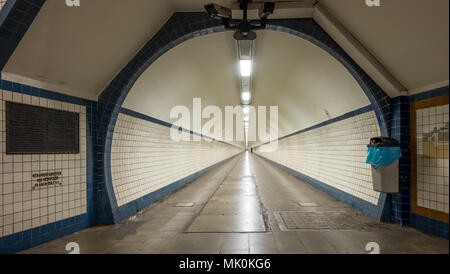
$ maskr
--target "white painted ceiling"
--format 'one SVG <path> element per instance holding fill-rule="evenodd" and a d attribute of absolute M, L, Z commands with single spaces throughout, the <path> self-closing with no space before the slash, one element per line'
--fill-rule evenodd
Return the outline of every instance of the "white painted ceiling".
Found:
<path fill-rule="evenodd" d="M 254 106 L 279 106 L 279 131 L 280 137 L 327 120 L 326 109 L 333 118 L 371 104 L 351 74 L 341 64 L 325 51 L 309 42 L 295 36 L 275 31 L 259 31 L 255 49 L 254 92 Z M 194 97 L 202 98 L 203 106 L 215 105 L 220 107 L 224 113 L 225 106 L 235 106 L 240 104 L 236 51 L 231 32 L 212 34 L 192 39 L 176 47 L 164 55 L 145 71 L 130 92 L 123 106 L 165 121 L 176 122 L 170 118 L 170 110 L 177 105 L 187 106 L 192 111 L 192 101 Z"/>
<path fill-rule="evenodd" d="M 364 0 L 320 0 L 320 1 L 392 74 L 412 93 L 419 91 L 425 91 L 432 86 L 441 86 L 448 85 L 449 73 L 449 0 L 381 0 L 381 7 L 367 7 Z"/>
<path fill-rule="evenodd" d="M 2 71 L 23 76 L 61 87 L 58 91 L 83 98 L 96 100 L 98 95 L 121 69 L 137 52 L 160 28 L 173 11 L 169 4 L 164 0 L 133 0 L 129 1 L 117 0 L 97 0 L 81 1 L 81 7 L 66 7 L 65 1 L 55 0 L 47 0 L 43 7 L 6 66 Z"/>
<path fill-rule="evenodd" d="M 53 90 L 88 99 L 94 99 L 132 57 L 154 34 L 175 11 L 198 11 L 211 0 L 96 0 L 82 1 L 81 7 L 67 8 L 61 0 L 48 0 L 2 72 L 22 76 L 55 86 Z M 449 27 L 448 0 L 411 0 L 381 1 L 382 7 L 367 7 L 364 0 L 320 0 L 351 32 L 354 36 L 360 40 L 400 82 L 413 92 L 422 90 L 426 87 L 444 85 L 448 84 L 448 69 Z M 259 77 L 253 82 L 259 93 L 264 94 L 264 81 Z M 311 78 L 319 86 L 325 76 L 319 72 Z M 289 75 L 290 71 L 282 67 L 275 67 L 271 71 Z M 231 0 L 214 0 L 219 4 L 230 5 Z M 272 85 L 281 86 L 288 84 L 279 82 Z M 300 70 L 303 63 L 299 62 L 296 69 Z M 210 86 L 205 76 L 205 86 Z"/>

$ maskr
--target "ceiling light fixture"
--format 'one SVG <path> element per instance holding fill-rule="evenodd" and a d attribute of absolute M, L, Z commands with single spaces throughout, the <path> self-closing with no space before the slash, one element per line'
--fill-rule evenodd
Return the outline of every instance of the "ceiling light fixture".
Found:
<path fill-rule="evenodd" d="M 240 64 L 241 76 L 243 77 L 247 77 L 251 76 L 252 68 L 252 61 L 250 60 L 240 60 Z"/>
<path fill-rule="evenodd" d="M 250 92 L 243 92 L 242 95 L 242 100 L 246 102 L 249 102 L 251 98 L 251 96 Z"/>

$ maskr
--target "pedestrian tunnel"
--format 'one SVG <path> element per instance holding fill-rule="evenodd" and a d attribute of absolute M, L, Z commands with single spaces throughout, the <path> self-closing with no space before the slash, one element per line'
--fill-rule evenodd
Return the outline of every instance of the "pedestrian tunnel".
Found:
<path fill-rule="evenodd" d="M 0 253 L 67 253 L 62 246 L 69 240 L 80 243 L 81 249 L 89 253 L 319 253 L 366 253 L 365 244 L 377 240 L 391 253 L 448 253 L 448 57 L 448 42 L 441 39 L 448 35 L 448 2 L 442 1 L 431 8 L 422 0 L 410 5 L 387 3 L 377 9 L 358 0 L 332 1 L 277 2 L 273 11 L 263 3 L 249 3 L 249 16 L 263 25 L 248 36 L 211 16 L 195 1 L 134 1 L 133 5 L 122 2 L 85 1 L 79 6 L 68 6 L 62 1 L 8 1 L 0 1 L 1 134 Z M 400 152 L 388 174 L 368 163 L 368 146 L 375 137 L 391 138 Z M 416 16 L 418 12 L 430 25 L 420 40 L 403 22 L 425 29 Z M 233 5 L 229 15 L 240 19 L 239 6 Z M 262 5 L 267 15 L 255 15 L 257 5 Z M 379 187 L 380 182 L 393 184 L 394 190 Z M 394 27 L 375 18 L 390 18 Z"/>

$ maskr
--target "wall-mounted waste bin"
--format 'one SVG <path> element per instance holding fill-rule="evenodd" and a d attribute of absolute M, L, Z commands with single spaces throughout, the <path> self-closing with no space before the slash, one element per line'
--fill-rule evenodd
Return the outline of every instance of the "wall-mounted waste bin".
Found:
<path fill-rule="evenodd" d="M 368 148 L 368 155 L 366 163 L 372 165 L 373 189 L 376 191 L 386 193 L 399 193 L 399 160 L 402 156 L 400 145 L 398 141 L 392 138 L 384 137 L 371 138 Z"/>

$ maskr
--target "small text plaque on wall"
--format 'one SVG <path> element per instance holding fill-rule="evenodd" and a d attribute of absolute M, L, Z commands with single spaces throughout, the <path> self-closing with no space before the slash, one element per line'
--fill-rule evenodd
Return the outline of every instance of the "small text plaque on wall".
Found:
<path fill-rule="evenodd" d="M 32 176 L 33 183 L 32 188 L 34 190 L 45 187 L 54 186 L 61 186 L 62 184 L 61 178 L 62 176 L 62 171 L 50 171 L 52 172 L 33 173 Z"/>

